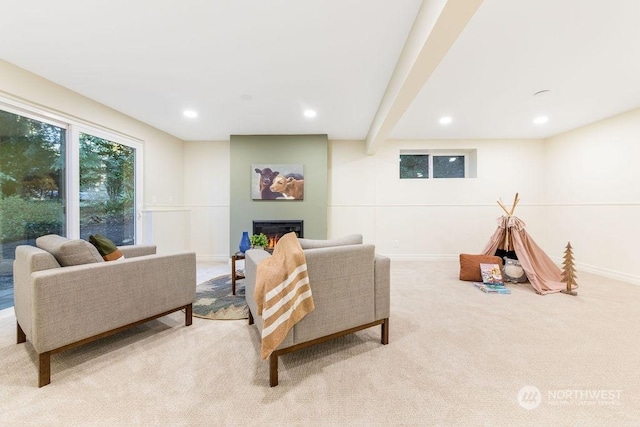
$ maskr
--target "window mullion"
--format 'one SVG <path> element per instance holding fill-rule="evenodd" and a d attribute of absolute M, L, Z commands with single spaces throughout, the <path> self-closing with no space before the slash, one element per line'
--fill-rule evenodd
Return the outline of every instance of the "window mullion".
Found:
<path fill-rule="evenodd" d="M 429 154 L 428 157 L 429 167 L 428 165 L 429 174 L 428 178 L 431 179 L 435 178 L 434 177 L 433 166 L 433 160 L 434 156 L 433 154 Z"/>
<path fill-rule="evenodd" d="M 76 239 L 80 237 L 80 219 L 79 174 L 80 167 L 79 162 L 79 137 L 80 133 L 77 126 L 69 125 L 69 140 L 67 146 L 67 183 L 68 187 L 67 198 L 67 223 L 68 237 Z"/>

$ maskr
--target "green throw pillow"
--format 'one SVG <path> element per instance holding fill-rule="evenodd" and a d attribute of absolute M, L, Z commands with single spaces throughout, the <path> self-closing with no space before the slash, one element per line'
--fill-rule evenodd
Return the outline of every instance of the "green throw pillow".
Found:
<path fill-rule="evenodd" d="M 96 247 L 98 251 L 105 261 L 112 261 L 116 260 L 125 259 L 122 253 L 112 241 L 106 237 L 99 234 L 94 235 L 90 235 L 89 238 L 90 243 Z"/>

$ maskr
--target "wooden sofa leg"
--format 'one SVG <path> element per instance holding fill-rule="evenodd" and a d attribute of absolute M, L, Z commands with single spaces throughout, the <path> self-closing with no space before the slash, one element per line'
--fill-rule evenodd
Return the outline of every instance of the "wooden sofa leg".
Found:
<path fill-rule="evenodd" d="M 381 326 L 381 342 L 383 345 L 387 345 L 389 341 L 389 318 L 385 318 Z"/>
<path fill-rule="evenodd" d="M 17 344 L 23 343 L 26 342 L 26 335 L 22 329 L 18 322 L 16 322 L 17 330 Z"/>
<path fill-rule="evenodd" d="M 50 362 L 51 352 L 47 352 L 39 354 L 39 387 L 42 387 L 50 383 Z"/>
<path fill-rule="evenodd" d="M 192 310 L 192 304 L 188 304 L 185 308 L 185 325 L 188 326 L 192 325 L 192 317 L 193 319 Z"/>
<path fill-rule="evenodd" d="M 270 387 L 274 387 L 278 385 L 278 356 L 272 353 L 269 358 L 270 372 Z"/>

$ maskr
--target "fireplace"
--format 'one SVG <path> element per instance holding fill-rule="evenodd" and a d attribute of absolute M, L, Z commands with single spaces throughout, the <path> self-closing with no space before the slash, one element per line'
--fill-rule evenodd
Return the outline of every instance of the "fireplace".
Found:
<path fill-rule="evenodd" d="M 262 233 L 266 235 L 269 243 L 268 248 L 272 249 L 282 235 L 292 232 L 296 233 L 297 237 L 302 238 L 303 236 L 303 220 L 253 220 L 253 234 L 258 234 Z"/>

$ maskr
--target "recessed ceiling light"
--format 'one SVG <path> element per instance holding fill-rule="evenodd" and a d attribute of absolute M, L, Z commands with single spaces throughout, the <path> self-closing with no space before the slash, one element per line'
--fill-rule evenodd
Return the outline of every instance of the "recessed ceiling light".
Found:
<path fill-rule="evenodd" d="M 439 119 L 439 123 L 442 125 L 447 125 L 451 123 L 452 121 L 452 117 L 448 116 L 444 116 Z"/>
<path fill-rule="evenodd" d="M 185 117 L 190 118 L 196 118 L 198 117 L 198 113 L 196 111 L 192 110 L 185 110 L 183 113 Z"/>
<path fill-rule="evenodd" d="M 316 117 L 317 114 L 316 111 L 309 109 L 304 111 L 304 116 L 308 118 L 312 118 Z"/>
<path fill-rule="evenodd" d="M 538 125 L 546 123 L 550 120 L 549 119 L 547 116 L 538 116 L 540 117 L 536 117 L 533 121 L 534 124 Z"/>

